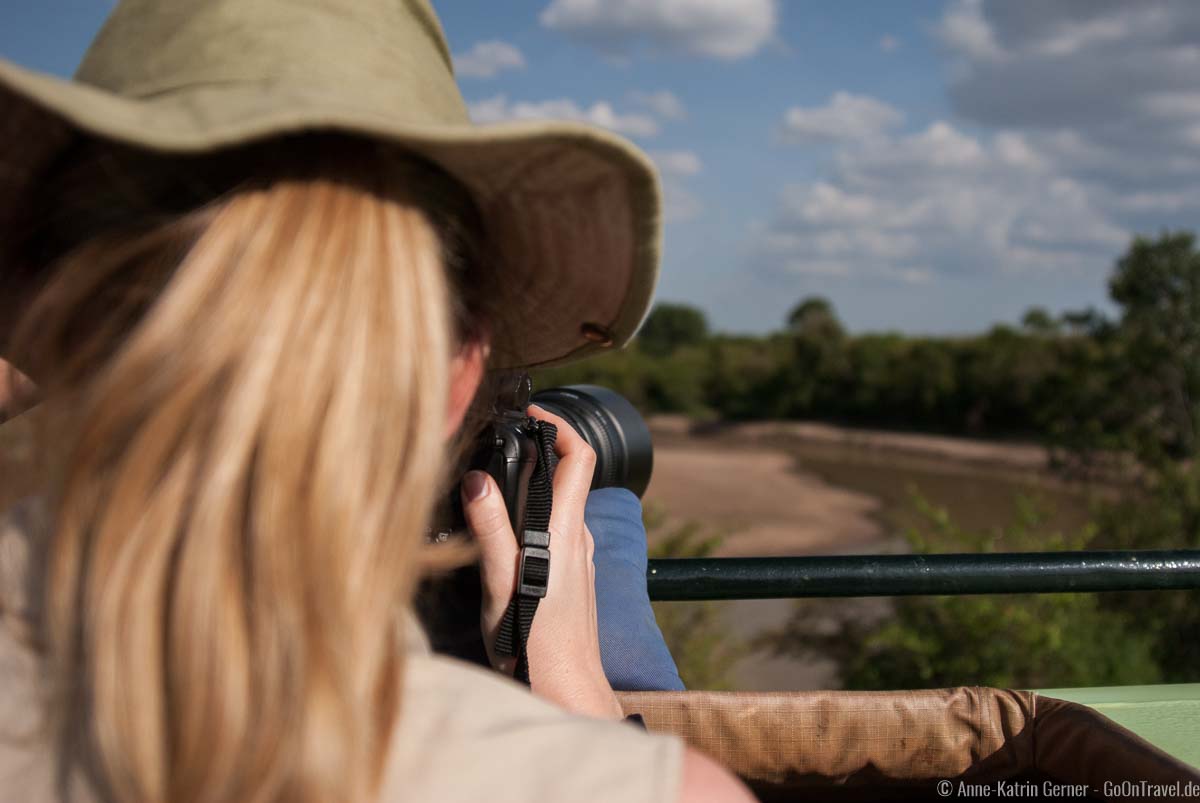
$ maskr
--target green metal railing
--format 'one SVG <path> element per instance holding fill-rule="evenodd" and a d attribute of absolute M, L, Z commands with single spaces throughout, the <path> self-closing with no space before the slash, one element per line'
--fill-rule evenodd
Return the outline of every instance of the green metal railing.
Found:
<path fill-rule="evenodd" d="M 649 561 L 648 586 L 652 600 L 720 600 L 780 598 L 1148 591 L 1200 589 L 1200 550 L 1171 550 L 909 555 L 866 555 L 760 558 L 660 559 Z M 1098 710 L 1180 760 L 1200 767 L 1200 683 L 1114 688 L 1041 690 L 1044 695 L 1078 702 Z"/>
<path fill-rule="evenodd" d="M 787 598 L 1141 591 L 1200 589 L 1200 550 L 1166 550 L 912 555 L 869 555 L 751 558 L 659 559 L 649 561 L 648 582 L 650 597 L 656 600 L 717 600 Z"/>

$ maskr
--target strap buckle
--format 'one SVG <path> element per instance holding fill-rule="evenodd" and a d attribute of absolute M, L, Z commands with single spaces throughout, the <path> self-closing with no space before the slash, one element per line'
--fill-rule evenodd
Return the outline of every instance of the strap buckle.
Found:
<path fill-rule="evenodd" d="M 549 544 L 550 540 L 550 532 L 527 529 L 523 532 L 518 577 L 518 586 L 517 593 L 521 596 L 541 599 L 547 595 L 548 587 L 550 556 Z M 536 570 L 536 574 L 531 575 L 529 570 Z"/>

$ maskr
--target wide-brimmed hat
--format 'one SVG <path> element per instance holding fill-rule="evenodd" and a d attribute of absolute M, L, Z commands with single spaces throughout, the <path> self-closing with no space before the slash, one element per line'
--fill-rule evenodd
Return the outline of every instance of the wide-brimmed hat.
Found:
<path fill-rule="evenodd" d="M 41 174 L 77 136 L 163 153 L 208 153 L 309 130 L 345 132 L 393 143 L 441 166 L 471 192 L 489 230 L 505 232 L 496 240 L 505 285 L 516 289 L 518 331 L 510 333 L 519 363 L 530 366 L 571 360 L 627 342 L 644 318 L 656 283 L 661 230 L 659 185 L 651 162 L 631 143 L 602 129 L 566 121 L 529 121 L 473 125 L 454 79 L 450 53 L 434 11 L 426 0 L 125 0 L 113 11 L 70 82 L 0 61 L 0 246 L 8 239 L 22 203 Z"/>

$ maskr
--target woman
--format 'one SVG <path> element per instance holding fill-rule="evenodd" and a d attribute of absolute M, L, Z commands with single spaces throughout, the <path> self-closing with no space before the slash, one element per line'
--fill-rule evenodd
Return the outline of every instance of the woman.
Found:
<path fill-rule="evenodd" d="M 623 714 L 600 666 L 589 535 L 582 518 L 592 454 L 568 426 L 559 426 L 550 582 L 528 646 L 533 696 L 498 675 L 430 655 L 408 610 L 419 576 L 463 557 L 423 545 L 433 501 L 446 486 L 488 368 L 570 359 L 627 340 L 644 312 L 654 282 L 657 198 L 648 164 L 630 146 L 605 133 L 561 123 L 478 129 L 467 123 L 438 23 L 425 3 L 390 0 L 127 0 L 115 10 L 71 84 L 0 65 L 0 355 L 33 378 L 43 395 L 37 473 L 40 504 L 16 503 L 0 533 L 0 722 L 0 802 L 70 799 L 123 801 L 601 800 L 746 800 L 749 794 L 725 771 L 672 740 L 615 721 Z M 516 547 L 491 480 L 470 474 L 462 481 L 468 521 L 482 558 L 485 639 L 491 638 L 513 590 Z"/>

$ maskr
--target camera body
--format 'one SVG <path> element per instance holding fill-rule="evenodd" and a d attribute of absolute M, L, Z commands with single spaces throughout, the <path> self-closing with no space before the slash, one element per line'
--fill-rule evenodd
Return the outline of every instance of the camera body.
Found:
<path fill-rule="evenodd" d="M 529 483 L 535 468 L 538 454 L 526 410 L 530 402 L 531 381 L 524 373 L 503 378 L 499 392 L 493 403 L 491 420 L 478 437 L 469 464 L 469 469 L 485 471 L 496 482 L 506 506 L 514 533 L 519 532 L 524 520 Z"/>
<path fill-rule="evenodd" d="M 566 386 L 532 394 L 532 383 L 525 373 L 502 376 L 487 422 L 475 442 L 466 468 L 486 472 L 494 479 L 506 506 L 514 534 L 523 531 L 529 488 L 539 454 L 527 410 L 531 402 L 563 418 L 595 450 L 597 459 L 591 488 L 624 487 L 641 496 L 648 484 L 652 467 L 652 448 L 648 427 L 634 407 L 620 395 L 608 389 L 587 385 Z M 442 577 L 427 579 L 417 597 L 417 611 L 435 651 L 486 666 L 488 661 L 478 626 L 481 598 L 478 566 L 465 566 Z M 460 489 L 456 482 L 431 534 L 434 540 L 444 540 L 465 529 Z"/>
<path fill-rule="evenodd" d="M 598 386 L 574 385 L 532 393 L 532 383 L 527 374 L 520 373 L 503 376 L 492 404 L 490 419 L 476 439 L 467 468 L 486 472 L 493 478 L 504 500 L 514 533 L 520 532 L 524 522 L 529 483 L 537 461 L 537 447 L 527 409 L 531 402 L 566 420 L 593 449 L 597 458 L 591 488 L 624 487 L 641 496 L 648 486 L 653 464 L 652 446 L 648 427 L 631 403 L 615 392 Z M 453 520 L 448 528 L 438 528 L 440 536 L 465 526 L 458 487 L 451 494 L 450 504 Z"/>

